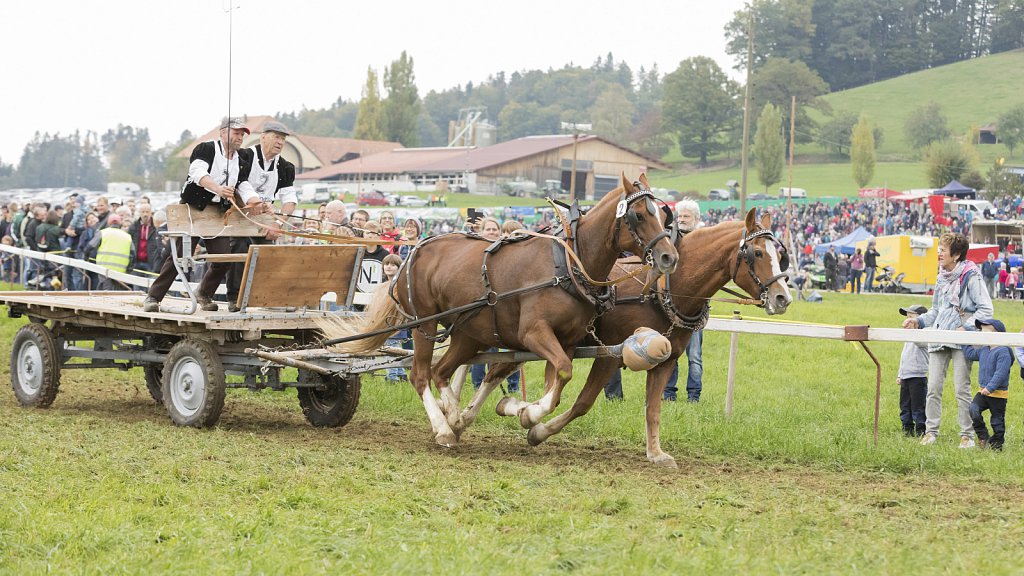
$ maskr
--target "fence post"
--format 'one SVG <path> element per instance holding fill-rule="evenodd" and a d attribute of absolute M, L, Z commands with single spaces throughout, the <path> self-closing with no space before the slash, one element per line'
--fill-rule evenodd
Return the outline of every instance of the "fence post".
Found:
<path fill-rule="evenodd" d="M 732 414 L 736 365 L 738 349 L 738 332 L 732 332 L 730 336 L 729 367 L 728 365 L 727 388 L 725 402 L 725 415 L 728 419 Z M 743 319 L 738 310 L 734 312 L 733 318 L 737 320 Z"/>

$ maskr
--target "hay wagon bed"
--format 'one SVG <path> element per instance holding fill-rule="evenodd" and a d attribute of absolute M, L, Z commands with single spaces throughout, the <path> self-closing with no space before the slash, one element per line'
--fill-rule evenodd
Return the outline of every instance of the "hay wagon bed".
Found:
<path fill-rule="evenodd" d="M 408 363 L 405 352 L 397 349 L 368 356 L 347 356 L 316 349 L 297 349 L 317 342 L 315 319 L 328 313 L 315 309 L 282 309 L 250 307 L 243 312 L 228 313 L 224 304 L 218 312 L 198 311 L 192 314 L 169 311 L 147 313 L 142 310 L 143 292 L 0 292 L 0 303 L 7 307 L 9 317 L 27 317 L 31 321 L 20 328 L 11 342 L 11 384 L 20 405 L 46 408 L 56 399 L 62 371 L 76 369 L 142 367 L 147 387 L 154 400 L 165 406 L 174 424 L 197 427 L 214 425 L 222 412 L 226 388 L 275 389 L 296 388 L 305 418 L 315 426 L 342 426 L 350 420 L 359 402 L 361 373 Z M 296 381 L 282 380 L 282 367 L 298 368 Z M 186 308 L 189 300 L 168 298 L 164 304 Z M 230 382 L 225 375 L 242 376 Z"/>
<path fill-rule="evenodd" d="M 270 216 L 244 216 L 238 212 L 197 211 L 183 204 L 167 206 L 168 230 L 160 234 L 170 237 L 171 257 L 179 278 L 172 288 L 185 298 L 165 298 L 158 313 L 142 311 L 144 292 L 0 292 L 0 300 L 11 317 L 27 316 L 31 321 L 18 330 L 11 347 L 11 380 L 16 399 L 24 406 L 47 407 L 56 399 L 62 370 L 93 368 L 142 369 L 152 398 L 165 406 L 174 424 L 199 427 L 215 425 L 223 408 L 227 387 L 275 390 L 296 387 L 304 415 L 315 426 L 342 426 L 351 419 L 359 402 L 361 373 L 407 363 L 405 351 L 394 350 L 364 357 L 344 356 L 315 348 L 317 333 L 315 320 L 329 313 L 319 310 L 323 296 L 333 293 L 339 305 L 353 305 L 364 247 L 358 244 L 304 245 L 252 244 L 246 253 L 219 255 L 194 255 L 192 241 L 198 237 L 252 237 L 262 235 Z M 243 270 L 236 312 L 229 312 L 224 302 L 218 311 L 201 311 L 196 304 L 195 286 L 189 282 L 189 272 L 201 262 L 236 262 Z M 150 280 L 109 271 L 81 261 L 60 259 L 61 265 L 78 267 L 145 288 Z M 282 381 L 283 367 L 298 368 L 296 381 Z M 50 255 L 23 253 L 22 257 L 57 260 Z M 181 250 L 176 249 L 175 238 L 184 243 Z M 228 382 L 226 375 L 242 377 Z"/>

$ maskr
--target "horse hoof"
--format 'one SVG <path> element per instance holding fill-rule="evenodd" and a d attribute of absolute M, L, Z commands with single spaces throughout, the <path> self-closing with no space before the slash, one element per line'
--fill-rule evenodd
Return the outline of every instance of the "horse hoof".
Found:
<path fill-rule="evenodd" d="M 540 406 L 534 404 L 530 404 L 521 409 L 518 414 L 519 416 L 521 426 L 525 429 L 530 429 L 539 423 L 542 417 L 542 410 Z"/>
<path fill-rule="evenodd" d="M 506 416 L 510 415 L 506 412 L 506 409 L 510 403 L 515 401 L 510 397 L 507 396 L 500 399 L 495 408 L 496 413 L 500 416 Z"/>
<path fill-rule="evenodd" d="M 451 448 L 457 445 L 458 439 L 454 432 L 444 432 L 438 434 L 435 438 L 435 442 L 439 445 L 447 448 Z"/>
<path fill-rule="evenodd" d="M 551 436 L 550 432 L 544 424 L 538 424 L 529 429 L 527 437 L 528 442 L 530 446 L 536 446 L 542 443 Z"/>
<path fill-rule="evenodd" d="M 677 464 L 673 457 L 667 454 L 662 454 L 655 457 L 649 457 L 650 462 L 657 466 L 661 467 L 670 468 L 678 468 Z"/>

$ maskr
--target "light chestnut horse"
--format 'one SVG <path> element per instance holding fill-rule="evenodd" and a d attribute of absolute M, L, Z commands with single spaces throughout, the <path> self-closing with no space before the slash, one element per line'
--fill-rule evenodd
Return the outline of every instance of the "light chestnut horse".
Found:
<path fill-rule="evenodd" d="M 415 322 L 433 316 L 441 317 L 421 323 L 413 330 L 414 354 L 410 381 L 423 403 L 438 444 L 452 447 L 466 424 L 462 422 L 457 393 L 448 386 L 453 372 L 479 351 L 494 347 L 532 351 L 547 361 L 544 396 L 536 402 L 516 407 L 522 425 L 532 427 L 558 405 L 563 387 L 572 377 L 572 357 L 600 303 L 600 291 L 577 273 L 570 279 L 572 264 L 558 272 L 556 253 L 564 249 L 550 238 L 534 237 L 501 246 L 484 255 L 490 244 L 463 234 L 449 234 L 421 242 L 402 266 L 388 290 L 378 290 L 362 322 L 324 327 L 328 337 L 367 334 L 408 320 Z M 597 282 L 607 278 L 621 251 L 649 254 L 652 267 L 648 281 L 675 270 L 678 255 L 663 225 L 663 212 L 657 208 L 644 175 L 634 184 L 622 176 L 620 185 L 579 218 L 575 233 L 575 250 L 587 274 Z M 352 353 L 373 351 L 384 343 L 387 334 L 366 338 L 331 349 Z M 450 329 L 451 344 L 436 365 L 431 366 L 439 322 Z M 507 365 L 494 376 L 506 375 L 518 367 Z M 431 392 L 431 381 L 439 392 L 440 403 Z M 444 314 L 460 308 L 462 313 Z"/>
<path fill-rule="evenodd" d="M 695 328 L 701 326 L 706 318 L 708 301 L 731 280 L 761 304 L 769 314 L 784 314 L 792 300 L 787 283 L 788 256 L 772 236 L 770 216 L 765 215 L 758 226 L 755 220 L 755 211 L 751 209 L 743 222 L 728 222 L 695 230 L 680 237 L 676 242 L 680 262 L 669 278 L 670 296 L 669 305 L 663 305 L 655 298 L 639 301 L 640 285 L 636 282 L 621 283 L 618 290 L 618 304 L 598 320 L 597 335 L 605 344 L 616 344 L 625 340 L 637 327 L 646 326 L 667 334 L 672 345 L 671 357 L 647 372 L 646 393 L 646 424 L 647 458 L 655 464 L 674 467 L 676 461 L 660 447 L 660 420 L 663 389 L 678 359 L 685 351 Z M 595 359 L 585 385 L 572 407 L 546 423 L 535 423 L 529 429 L 528 440 L 531 445 L 538 445 L 589 410 L 614 372 L 623 366 L 620 358 L 603 357 Z M 484 398 L 497 386 L 504 371 L 500 365 L 493 365 L 478 393 L 467 407 L 462 420 L 470 422 L 475 418 Z M 503 399 L 497 408 L 499 414 L 508 415 L 519 400 Z M 612 279 L 624 275 L 636 264 L 620 264 L 612 271 Z"/>

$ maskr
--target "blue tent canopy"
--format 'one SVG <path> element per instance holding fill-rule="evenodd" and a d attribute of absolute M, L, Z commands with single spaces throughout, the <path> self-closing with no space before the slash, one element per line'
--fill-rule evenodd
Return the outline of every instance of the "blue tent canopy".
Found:
<path fill-rule="evenodd" d="M 848 235 L 829 243 L 818 244 L 815 248 L 815 254 L 822 254 L 828 251 L 829 247 L 834 246 L 839 253 L 848 254 L 854 254 L 857 243 L 863 240 L 867 240 L 874 237 L 864 227 L 859 227 Z"/>
<path fill-rule="evenodd" d="M 976 191 L 973 189 L 965 186 L 956 180 L 953 180 L 942 188 L 935 190 L 934 194 L 954 197 L 962 199 L 974 199 L 976 196 Z"/>

